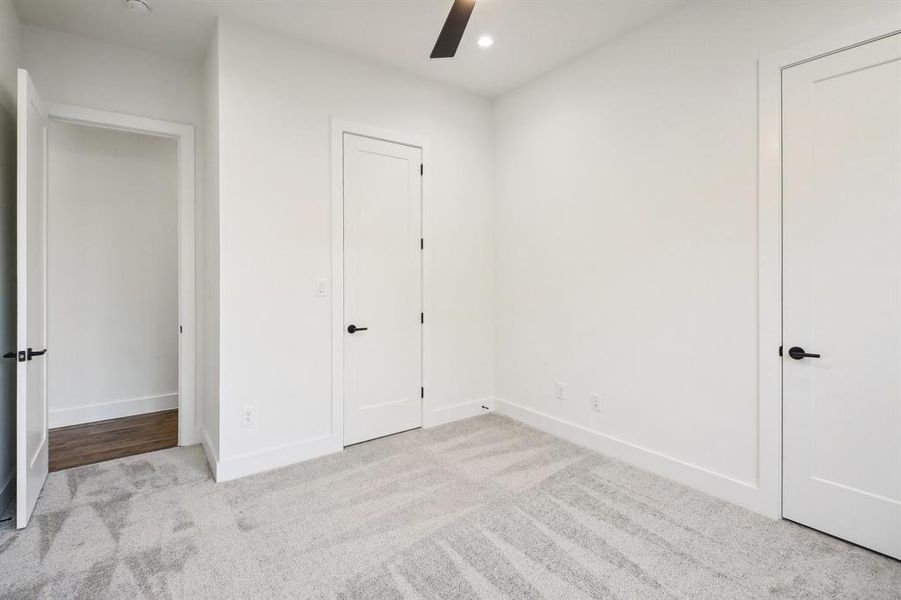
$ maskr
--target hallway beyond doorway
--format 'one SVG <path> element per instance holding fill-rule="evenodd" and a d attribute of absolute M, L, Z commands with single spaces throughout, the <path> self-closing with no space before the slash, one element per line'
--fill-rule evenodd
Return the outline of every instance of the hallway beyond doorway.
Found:
<path fill-rule="evenodd" d="M 178 411 L 177 409 L 52 429 L 50 431 L 49 470 L 51 472 L 178 446 Z"/>

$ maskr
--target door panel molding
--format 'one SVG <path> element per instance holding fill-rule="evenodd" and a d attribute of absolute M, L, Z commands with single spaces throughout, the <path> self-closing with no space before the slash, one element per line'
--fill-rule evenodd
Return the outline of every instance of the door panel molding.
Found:
<path fill-rule="evenodd" d="M 423 162 L 421 209 L 422 213 L 422 237 L 426 240 L 430 239 L 429 210 L 430 189 L 428 140 L 420 136 L 334 117 L 331 124 L 331 289 L 332 381 L 331 397 L 332 409 L 330 436 L 340 447 L 344 447 L 344 375 L 345 330 L 344 301 L 344 220 L 343 144 L 344 133 L 399 144 L 420 148 Z M 430 358 L 429 346 L 430 336 L 429 319 L 425 319 L 422 328 L 421 352 L 422 360 L 422 384 L 425 390 L 422 400 L 422 427 L 432 426 L 432 406 L 429 392 Z M 421 303 L 424 314 L 431 314 L 430 279 L 430 244 L 426 243 L 422 250 Z"/>
<path fill-rule="evenodd" d="M 762 57 L 758 64 L 758 385 L 758 461 L 756 510 L 773 518 L 782 518 L 782 360 L 778 352 L 783 344 L 782 335 L 782 149 L 781 145 L 782 71 L 790 67 L 901 32 L 901 12 L 885 18 L 870 20 L 814 40 L 805 41 L 783 51 Z"/>

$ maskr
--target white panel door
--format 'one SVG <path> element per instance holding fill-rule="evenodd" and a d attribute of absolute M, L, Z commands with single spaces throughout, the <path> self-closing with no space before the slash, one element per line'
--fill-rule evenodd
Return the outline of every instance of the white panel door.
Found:
<path fill-rule="evenodd" d="M 17 528 L 26 527 L 48 472 L 48 412 L 46 386 L 46 312 L 47 144 L 48 119 L 39 96 L 27 72 L 19 68 L 18 73 L 17 156 L 17 341 L 18 351 L 17 374 Z"/>
<path fill-rule="evenodd" d="M 348 134 L 344 134 L 344 353 L 344 444 L 348 445 L 421 426 L 421 205 L 421 148 Z"/>
<path fill-rule="evenodd" d="M 790 68 L 783 72 L 783 216 L 784 222 L 783 305 L 783 406 L 784 420 L 783 513 L 784 517 L 901 559 L 901 36 L 895 35 Z M 820 357 L 802 357 L 801 350 Z"/>

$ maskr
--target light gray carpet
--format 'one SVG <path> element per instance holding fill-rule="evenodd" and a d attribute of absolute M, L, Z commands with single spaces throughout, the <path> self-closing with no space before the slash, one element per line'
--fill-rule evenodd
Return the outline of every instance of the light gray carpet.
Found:
<path fill-rule="evenodd" d="M 6 522 L 0 530 L 0 597 L 7 598 L 517 598 L 901 598 L 901 563 L 793 524 L 773 521 L 500 417 L 488 415 L 429 430 L 415 431 L 356 446 L 338 454 L 234 482 L 214 484 L 199 447 L 173 449 L 50 474 L 31 525 L 19 534 Z"/>

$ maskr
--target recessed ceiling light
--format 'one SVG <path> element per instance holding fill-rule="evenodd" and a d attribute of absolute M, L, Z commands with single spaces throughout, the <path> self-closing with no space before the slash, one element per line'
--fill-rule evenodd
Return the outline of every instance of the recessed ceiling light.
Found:
<path fill-rule="evenodd" d="M 125 0 L 124 3 L 127 9 L 131 12 L 135 14 L 147 14 L 152 10 L 148 2 L 141 0 Z"/>
<path fill-rule="evenodd" d="M 479 47 L 484 48 L 490 47 L 495 43 L 492 37 L 488 35 L 483 35 L 478 38 L 477 43 Z"/>

